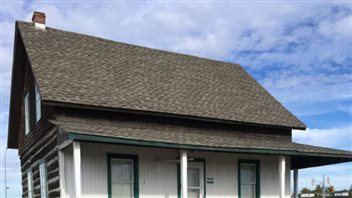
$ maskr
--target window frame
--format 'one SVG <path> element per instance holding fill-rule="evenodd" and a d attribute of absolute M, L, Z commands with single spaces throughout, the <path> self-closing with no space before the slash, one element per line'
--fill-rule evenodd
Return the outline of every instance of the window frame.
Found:
<path fill-rule="evenodd" d="M 138 161 L 138 157 L 137 155 L 121 154 L 116 154 L 108 153 L 107 156 L 108 184 L 108 197 L 111 198 L 112 198 L 112 186 L 111 169 L 111 165 L 112 159 L 131 160 L 132 160 L 133 178 L 133 198 L 139 198 L 139 182 Z"/>
<path fill-rule="evenodd" d="M 27 171 L 27 192 L 28 198 L 33 198 L 34 196 L 34 192 L 33 177 L 33 173 L 31 168 L 30 167 Z M 31 191 L 30 189 L 31 187 Z"/>
<path fill-rule="evenodd" d="M 255 178 L 256 183 L 255 184 L 255 191 L 256 189 L 255 196 L 256 198 L 260 198 L 261 195 L 260 190 L 260 162 L 261 161 L 257 160 L 239 159 L 238 162 L 238 198 L 241 198 L 241 166 L 242 164 L 246 164 L 255 165 L 255 169 L 256 173 Z"/>
<path fill-rule="evenodd" d="M 24 122 L 25 127 L 24 125 L 25 131 L 25 135 L 28 135 L 30 132 L 31 125 L 30 120 L 30 95 L 28 91 L 24 94 L 24 118 L 25 124 Z"/>
<path fill-rule="evenodd" d="M 40 188 L 40 197 L 42 198 L 46 198 L 50 197 L 48 195 L 48 188 L 47 171 L 46 163 L 43 159 L 39 164 L 39 168 L 38 166 L 39 172 Z M 43 176 L 44 181 L 42 182 L 41 166 L 44 166 L 44 178 Z M 44 195 L 42 190 L 43 188 L 42 184 L 45 183 L 45 193 Z"/>
<path fill-rule="evenodd" d="M 42 98 L 40 92 L 39 87 L 36 82 L 35 85 L 35 101 L 36 117 L 36 123 L 37 123 L 41 120 L 42 114 L 42 108 L 41 104 Z"/>

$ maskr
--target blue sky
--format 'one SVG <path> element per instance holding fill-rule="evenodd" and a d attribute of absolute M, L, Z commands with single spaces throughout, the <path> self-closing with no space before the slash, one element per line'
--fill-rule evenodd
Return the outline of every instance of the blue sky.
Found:
<path fill-rule="evenodd" d="M 352 8 L 352 4 L 347 2 L 334 2 L 326 3 L 315 1 L 300 1 L 295 3 L 281 2 L 265 2 L 253 1 L 245 3 L 237 1 L 230 2 L 222 1 L 217 3 L 205 1 L 197 1 L 192 3 L 182 2 L 158 1 L 150 2 L 104 1 L 104 3 L 91 1 L 84 2 L 52 1 L 48 3 L 37 1 L 1 1 L 1 47 L 0 84 L 0 155 L 1 165 L 0 196 L 3 197 L 4 151 L 6 146 L 9 99 L 15 20 L 30 21 L 33 10 L 42 11 L 47 14 L 47 25 L 51 27 L 103 37 L 114 40 L 167 50 L 180 52 L 214 59 L 239 63 L 274 96 L 303 121 L 308 125 L 307 131 L 295 131 L 293 140 L 297 142 L 348 150 L 352 150 Z M 311 187 L 310 182 L 311 178 L 321 179 L 323 174 L 330 176 L 332 184 L 338 189 L 349 188 L 352 183 L 352 163 L 300 170 L 300 187 Z M 11 149 L 7 154 L 9 197 L 20 197 L 21 190 L 20 175 L 20 166 L 17 151 Z"/>

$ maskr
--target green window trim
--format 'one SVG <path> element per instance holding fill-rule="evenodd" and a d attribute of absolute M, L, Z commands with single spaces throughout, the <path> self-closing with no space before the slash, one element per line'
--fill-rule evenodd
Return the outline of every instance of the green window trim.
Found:
<path fill-rule="evenodd" d="M 241 164 L 254 164 L 256 168 L 256 198 L 260 198 L 261 194 L 260 193 L 260 162 L 261 161 L 257 160 L 239 159 L 238 162 L 238 198 L 241 198 Z"/>
<path fill-rule="evenodd" d="M 199 162 L 203 163 L 203 175 L 204 185 L 203 183 L 204 187 L 204 198 L 206 198 L 206 166 L 205 159 L 197 158 L 190 162 Z M 180 167 L 180 163 L 177 163 L 177 194 L 178 198 L 181 198 L 181 176 Z M 189 161 L 188 163 L 190 163 Z"/>
<path fill-rule="evenodd" d="M 128 159 L 133 161 L 133 176 L 134 182 L 133 186 L 134 194 L 134 198 L 139 198 L 139 171 L 138 173 L 139 167 L 138 161 L 138 157 L 137 155 L 121 154 L 112 153 L 108 153 L 107 156 L 108 183 L 108 197 L 111 198 L 112 198 L 111 179 L 111 159 Z"/>

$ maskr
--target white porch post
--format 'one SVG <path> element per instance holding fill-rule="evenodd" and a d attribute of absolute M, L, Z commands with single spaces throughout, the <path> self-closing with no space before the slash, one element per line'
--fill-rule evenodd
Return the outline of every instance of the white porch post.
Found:
<path fill-rule="evenodd" d="M 74 174 L 75 186 L 76 198 L 81 198 L 81 153 L 80 142 L 73 142 L 73 152 Z"/>
<path fill-rule="evenodd" d="M 183 150 L 180 151 L 181 155 L 180 163 L 181 173 L 181 192 L 182 198 L 187 198 L 188 196 L 188 192 L 187 175 L 187 168 L 188 162 L 187 155 L 187 151 Z"/>
<path fill-rule="evenodd" d="M 298 198 L 298 169 L 294 169 L 294 198 Z"/>
<path fill-rule="evenodd" d="M 286 161 L 285 156 L 279 156 L 279 175 L 280 191 L 280 198 L 285 198 L 285 183 L 286 167 Z"/>

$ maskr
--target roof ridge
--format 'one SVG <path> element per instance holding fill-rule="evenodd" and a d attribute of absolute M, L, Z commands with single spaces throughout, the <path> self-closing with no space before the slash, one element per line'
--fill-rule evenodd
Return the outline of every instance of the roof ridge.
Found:
<path fill-rule="evenodd" d="M 184 56 L 192 58 L 195 58 L 203 60 L 215 62 L 219 63 L 223 63 L 233 65 L 239 66 L 243 67 L 238 63 L 235 63 L 233 62 L 216 59 L 212 59 L 205 57 L 180 52 L 176 52 L 162 49 L 144 46 L 143 45 L 133 44 L 121 41 L 118 41 L 101 37 L 93 35 L 85 34 L 86 33 L 81 33 L 65 30 L 60 29 L 51 27 L 50 26 L 46 26 L 46 29 L 50 29 L 49 30 L 61 32 L 68 33 L 76 35 L 88 37 L 98 39 L 104 41 L 111 42 L 128 46 L 132 47 L 141 48 L 148 50 L 151 50 L 159 52 L 168 54 L 172 54 Z M 19 20 L 16 20 L 16 23 L 19 23 L 32 24 L 32 22 L 23 21 Z"/>

